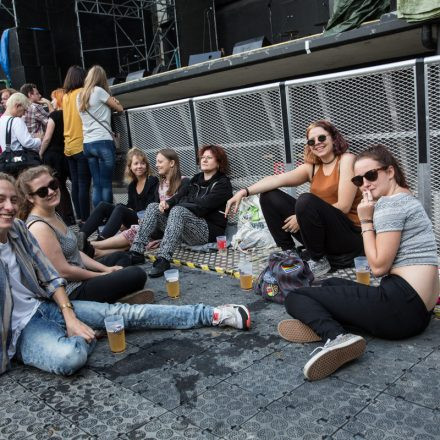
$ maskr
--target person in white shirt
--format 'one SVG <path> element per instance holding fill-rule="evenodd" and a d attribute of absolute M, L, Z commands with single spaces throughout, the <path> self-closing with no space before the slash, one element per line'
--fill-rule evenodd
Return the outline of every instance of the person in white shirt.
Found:
<path fill-rule="evenodd" d="M 84 147 L 84 154 L 87 158 L 92 176 L 93 186 L 92 202 L 95 208 L 101 201 L 109 203 L 113 203 L 112 183 L 113 172 L 115 163 L 115 147 L 112 134 L 111 125 L 111 110 L 122 112 L 123 108 L 117 100 L 111 96 L 105 71 L 101 66 L 93 66 L 89 71 L 86 77 L 83 90 L 79 93 L 77 103 L 83 125 Z"/>

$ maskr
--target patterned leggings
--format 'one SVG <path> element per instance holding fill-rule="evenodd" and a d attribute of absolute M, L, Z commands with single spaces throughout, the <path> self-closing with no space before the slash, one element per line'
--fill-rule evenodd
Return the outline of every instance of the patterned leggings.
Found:
<path fill-rule="evenodd" d="M 199 245 L 208 243 L 209 237 L 208 225 L 206 220 L 198 217 L 185 207 L 179 206 L 172 207 L 169 212 L 168 216 L 160 212 L 158 203 L 150 203 L 147 207 L 144 217 L 139 226 L 139 230 L 130 249 L 136 252 L 143 253 L 146 245 L 150 240 L 151 235 L 157 228 L 165 232 L 159 249 L 158 256 L 170 260 L 175 249 L 183 242 L 189 245 Z"/>

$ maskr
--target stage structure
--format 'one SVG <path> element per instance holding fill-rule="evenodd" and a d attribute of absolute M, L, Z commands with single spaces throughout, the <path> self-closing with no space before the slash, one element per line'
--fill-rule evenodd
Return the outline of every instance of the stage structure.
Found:
<path fill-rule="evenodd" d="M 175 0 L 131 0 L 127 1 L 75 0 L 75 6 L 78 23 L 78 32 L 80 41 L 82 64 L 87 67 L 90 63 L 87 59 L 93 59 L 93 63 L 97 63 L 99 59 L 105 60 L 112 57 L 114 68 L 108 75 L 122 76 L 135 71 L 147 70 L 146 74 L 160 71 L 164 71 L 180 67 L 179 48 L 175 9 Z M 97 38 L 96 17 L 100 17 L 103 21 L 103 31 Z M 103 37 L 110 34 L 114 39 L 114 44 L 110 45 L 100 43 L 109 41 Z M 100 61 L 103 66 L 109 63 Z"/>

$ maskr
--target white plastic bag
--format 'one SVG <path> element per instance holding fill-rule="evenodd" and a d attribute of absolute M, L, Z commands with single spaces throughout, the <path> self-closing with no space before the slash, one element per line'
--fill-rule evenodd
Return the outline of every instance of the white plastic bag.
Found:
<path fill-rule="evenodd" d="M 254 195 L 243 199 L 242 200 L 239 208 L 238 221 L 238 231 L 232 238 L 231 244 L 234 249 L 245 250 L 255 247 L 268 249 L 276 246 L 276 245 L 267 227 L 261 208 L 258 196 Z"/>

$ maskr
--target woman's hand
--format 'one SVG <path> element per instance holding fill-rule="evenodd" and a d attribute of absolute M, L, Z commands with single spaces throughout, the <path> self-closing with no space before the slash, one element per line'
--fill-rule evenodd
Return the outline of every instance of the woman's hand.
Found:
<path fill-rule="evenodd" d="M 227 201 L 225 211 L 225 217 L 227 217 L 229 213 L 233 213 L 233 214 L 237 213 L 239 206 L 241 202 L 242 198 L 246 197 L 246 191 L 243 189 L 241 189 L 231 198 Z"/>
<path fill-rule="evenodd" d="M 162 214 L 163 213 L 170 208 L 169 207 L 169 206 L 167 202 L 163 200 L 164 201 L 160 201 L 159 206 L 159 210 Z"/>
<path fill-rule="evenodd" d="M 76 316 L 66 320 L 66 324 L 67 336 L 70 337 L 75 336 L 79 336 L 85 339 L 88 343 L 92 342 L 95 338 L 95 334 L 93 330 L 89 326 L 80 321 Z"/>
<path fill-rule="evenodd" d="M 365 190 L 363 193 L 363 197 L 358 206 L 357 209 L 358 216 L 360 220 L 370 220 L 374 217 L 373 216 L 375 205 L 376 202 L 374 202 L 371 192 L 369 190 Z"/>
<path fill-rule="evenodd" d="M 297 220 L 296 215 L 292 215 L 292 216 L 287 217 L 284 222 L 284 226 L 282 228 L 284 231 L 294 233 L 298 232 L 300 228 L 298 223 Z"/>
<path fill-rule="evenodd" d="M 114 265 L 116 266 L 111 266 L 107 267 L 104 273 L 110 273 L 115 272 L 124 268 L 121 266 Z"/>

